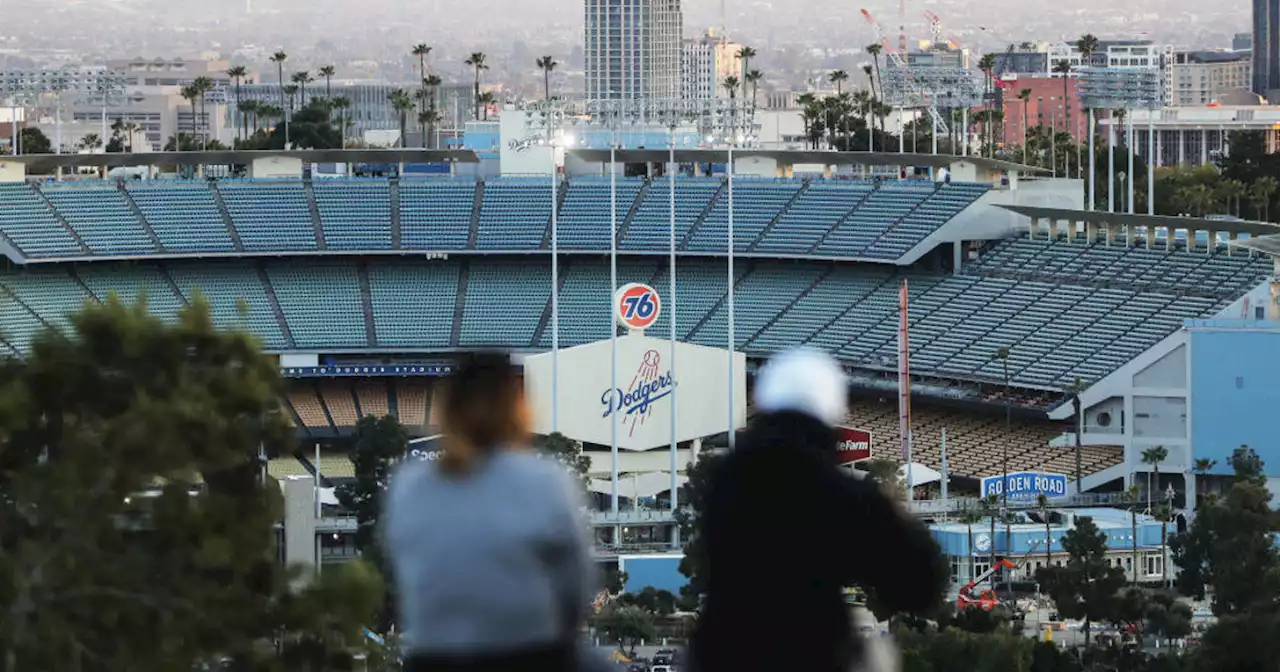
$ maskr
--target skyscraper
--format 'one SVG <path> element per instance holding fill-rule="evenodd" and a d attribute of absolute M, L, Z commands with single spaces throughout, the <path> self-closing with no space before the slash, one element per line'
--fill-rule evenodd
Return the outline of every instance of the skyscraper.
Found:
<path fill-rule="evenodd" d="M 705 100 L 721 97 L 728 97 L 728 93 L 722 86 L 724 78 L 731 76 L 740 76 L 741 64 L 737 57 L 741 45 L 731 42 L 723 35 L 716 36 L 714 31 L 709 29 L 700 38 L 683 40 L 682 78 L 681 97 L 687 100 Z"/>
<path fill-rule="evenodd" d="M 585 29 L 586 97 L 590 100 L 624 99 L 677 99 L 681 93 L 682 27 L 683 21 L 680 0 L 585 0 Z"/>
<path fill-rule="evenodd" d="M 1253 89 L 1255 93 L 1265 96 L 1271 91 L 1280 89 L 1280 0 L 1253 0 Z"/>

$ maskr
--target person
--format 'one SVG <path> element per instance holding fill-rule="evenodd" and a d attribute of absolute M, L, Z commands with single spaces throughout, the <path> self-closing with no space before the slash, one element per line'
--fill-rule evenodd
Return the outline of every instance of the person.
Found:
<path fill-rule="evenodd" d="M 446 381 L 442 422 L 445 436 L 442 455 L 434 461 L 406 461 L 394 473 L 388 490 L 384 536 L 398 595 L 399 617 L 408 672 L 523 670 L 557 672 L 578 668 L 578 634 L 586 616 L 595 583 L 587 524 L 581 515 L 582 488 L 557 460 L 542 458 L 528 448 L 528 417 L 521 381 L 503 355 L 479 354 L 465 363 Z"/>
<path fill-rule="evenodd" d="M 761 369 L 754 392 L 756 414 L 734 448 L 711 475 L 703 524 L 706 581 L 703 610 L 690 647 L 696 672 L 791 670 L 810 672 L 845 672 L 861 662 L 865 645 L 854 634 L 843 592 L 846 586 L 857 585 L 873 594 L 878 602 L 895 611 L 921 611 L 941 602 L 947 571 L 937 546 L 923 526 L 909 519 L 872 481 L 852 478 L 837 465 L 838 435 L 832 426 L 844 419 L 847 381 L 837 362 L 824 354 L 797 350 L 779 356 Z"/>

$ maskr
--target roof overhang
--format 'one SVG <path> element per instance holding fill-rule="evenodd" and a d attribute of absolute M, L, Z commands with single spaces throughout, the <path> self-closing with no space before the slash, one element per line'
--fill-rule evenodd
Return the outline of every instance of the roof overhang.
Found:
<path fill-rule="evenodd" d="M 789 150 L 733 149 L 734 158 L 767 158 L 786 165 L 812 164 L 821 165 L 857 165 L 924 166 L 945 168 L 964 161 L 985 170 L 998 171 L 1015 171 L 1028 174 L 1048 171 L 1042 168 L 995 159 L 955 155 L 887 152 L 857 152 Z M 670 159 L 670 149 L 620 149 L 612 153 L 614 161 L 630 163 L 663 163 Z M 682 149 L 676 148 L 675 161 L 683 163 L 727 163 L 730 149 Z M 567 153 L 589 162 L 608 163 L 612 157 L 609 149 L 571 149 Z"/>
<path fill-rule="evenodd" d="M 310 163 L 478 163 L 480 159 L 473 150 L 382 149 L 309 149 L 300 150 L 152 152 L 142 153 L 47 154 L 0 157 L 0 161 L 22 163 L 29 173 L 47 173 L 59 168 L 141 166 L 219 165 L 252 164 L 256 159 L 291 158 Z"/>
<path fill-rule="evenodd" d="M 1280 234 L 1280 225 L 1263 222 L 1251 221 L 1217 220 L 1195 217 L 1181 217 L 1162 215 L 1147 215 L 1019 205 L 996 204 L 996 206 L 1027 217 L 1122 226 L 1139 226 L 1180 230 L 1212 231 L 1226 233 L 1245 233 L 1256 236 Z M 1246 241 L 1238 241 L 1232 244 L 1241 245 Z"/>

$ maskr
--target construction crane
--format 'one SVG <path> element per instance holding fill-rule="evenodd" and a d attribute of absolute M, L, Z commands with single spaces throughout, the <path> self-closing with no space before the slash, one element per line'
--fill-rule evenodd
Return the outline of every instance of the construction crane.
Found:
<path fill-rule="evenodd" d="M 956 603 L 957 611 L 976 607 L 986 611 L 990 611 L 1000 604 L 994 590 L 990 588 L 985 589 L 978 593 L 974 593 L 976 586 L 986 581 L 1002 569 L 1017 570 L 1024 564 L 1042 541 L 1038 539 L 1033 541 L 1029 550 L 1016 564 L 1007 558 L 1003 558 L 995 563 L 992 567 L 975 577 L 959 590 Z"/>
<path fill-rule="evenodd" d="M 959 45 L 955 40 L 943 37 L 941 19 L 934 12 L 926 10 L 923 15 L 930 24 L 931 40 L 934 45 L 945 41 L 947 45 L 950 49 L 959 49 Z"/>
<path fill-rule="evenodd" d="M 932 92 L 914 77 L 905 59 L 905 43 L 902 51 L 895 50 L 892 43 L 885 35 L 883 29 L 867 9 L 863 8 L 860 13 L 875 32 L 877 40 L 882 44 L 887 57 L 895 67 L 901 69 L 908 83 L 909 88 L 918 91 L 939 133 L 949 133 L 946 122 L 933 103 Z"/>

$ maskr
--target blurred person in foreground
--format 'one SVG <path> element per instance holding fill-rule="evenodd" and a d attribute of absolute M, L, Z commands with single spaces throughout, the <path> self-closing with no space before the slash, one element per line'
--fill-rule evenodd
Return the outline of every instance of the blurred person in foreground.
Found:
<path fill-rule="evenodd" d="M 482 353 L 464 364 L 446 383 L 443 418 L 445 445 L 440 460 L 405 462 L 392 477 L 387 500 L 385 539 L 397 587 L 407 672 L 517 670 L 557 672 L 576 668 L 578 634 L 589 607 L 594 581 L 587 526 L 581 515 L 579 486 L 556 460 L 542 458 L 529 448 L 528 415 L 522 384 L 505 357 Z"/>
<path fill-rule="evenodd" d="M 945 574 L 937 546 L 923 526 L 912 520 L 873 483 L 851 477 L 838 466 L 836 425 L 845 417 L 847 382 L 837 362 L 822 353 L 799 350 L 781 355 L 761 369 L 754 392 L 756 414 L 735 447 L 712 476 L 703 526 L 708 591 L 691 647 L 697 672 L 739 672 L 791 670 L 798 672 L 844 672 L 866 666 L 865 643 L 855 636 L 842 588 L 856 584 L 873 592 L 879 601 L 894 611 L 923 611 L 940 601 Z"/>

